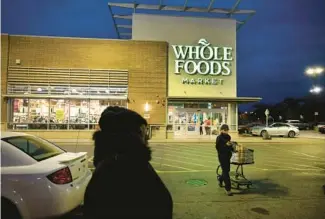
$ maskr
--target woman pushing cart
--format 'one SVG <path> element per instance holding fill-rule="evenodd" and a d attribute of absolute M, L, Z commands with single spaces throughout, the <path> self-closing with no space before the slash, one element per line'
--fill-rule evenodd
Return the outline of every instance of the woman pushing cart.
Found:
<path fill-rule="evenodd" d="M 248 187 L 253 184 L 244 176 L 243 165 L 248 164 L 254 164 L 253 150 L 247 149 L 241 146 L 234 142 L 231 142 L 231 138 L 229 134 L 228 135 L 229 129 L 229 125 L 223 124 L 220 128 L 220 133 L 216 140 L 216 150 L 217 148 L 219 162 L 220 164 L 217 169 L 217 177 L 219 182 L 219 186 L 222 187 L 224 182 L 225 186 L 226 193 L 228 196 L 232 196 L 231 187 L 231 181 L 237 184 L 238 189 L 241 185 L 245 185 Z M 234 179 L 230 179 L 230 164 L 234 164 L 237 165 L 236 174 Z M 222 172 L 220 175 L 220 169 L 221 168 Z"/>

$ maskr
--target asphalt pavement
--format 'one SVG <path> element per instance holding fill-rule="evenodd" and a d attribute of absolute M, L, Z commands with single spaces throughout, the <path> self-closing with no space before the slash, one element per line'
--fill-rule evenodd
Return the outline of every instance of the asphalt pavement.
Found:
<path fill-rule="evenodd" d="M 325 182 L 325 140 L 311 139 L 308 143 L 302 142 L 297 138 L 295 142 L 281 143 L 264 142 L 244 143 L 244 146 L 254 150 L 255 164 L 244 166 L 245 175 L 253 184 L 252 188 L 233 189 L 234 196 L 230 197 L 226 196 L 223 189 L 217 186 L 215 170 L 218 164 L 214 144 L 210 143 L 151 143 L 153 154 L 152 164 L 171 192 L 174 200 L 174 219 L 186 219 L 245 218 L 262 218 L 325 219 L 325 195 L 323 189 Z M 61 143 L 61 147 L 69 151 L 87 151 L 89 155 L 89 164 L 92 169 L 93 146 L 89 144 L 72 145 Z M 232 165 L 232 173 L 237 166 Z"/>

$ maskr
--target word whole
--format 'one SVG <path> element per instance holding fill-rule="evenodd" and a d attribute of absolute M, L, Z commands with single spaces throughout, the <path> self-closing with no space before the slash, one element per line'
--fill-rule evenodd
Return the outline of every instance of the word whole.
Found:
<path fill-rule="evenodd" d="M 175 66 L 174 73 L 179 76 L 183 70 L 187 75 L 201 75 L 205 78 L 183 78 L 182 81 L 183 84 L 204 84 L 223 85 L 223 79 L 210 79 L 205 77 L 210 76 L 229 76 L 231 73 L 231 66 L 233 59 L 232 52 L 234 48 L 228 47 L 216 47 L 212 46 L 206 39 L 201 39 L 198 41 L 198 45 L 194 46 L 172 45 L 173 50 L 175 55 Z"/>

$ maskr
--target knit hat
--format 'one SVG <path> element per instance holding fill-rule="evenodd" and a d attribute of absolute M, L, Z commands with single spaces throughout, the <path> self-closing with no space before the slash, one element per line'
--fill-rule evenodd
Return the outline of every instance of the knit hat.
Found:
<path fill-rule="evenodd" d="M 143 125 L 147 125 L 146 121 L 142 116 L 135 112 L 131 110 L 124 108 L 115 106 L 111 107 L 111 106 L 105 109 L 102 113 L 99 122 L 99 126 L 102 132 L 118 133 L 122 132 L 126 132 L 139 131 L 142 124 Z"/>

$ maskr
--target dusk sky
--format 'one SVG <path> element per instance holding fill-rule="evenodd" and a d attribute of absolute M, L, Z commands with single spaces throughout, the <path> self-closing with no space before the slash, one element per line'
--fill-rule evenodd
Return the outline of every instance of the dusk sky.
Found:
<path fill-rule="evenodd" d="M 242 0 L 239 9 L 253 9 L 257 12 L 237 34 L 237 54 L 238 96 L 259 96 L 263 98 L 263 102 L 271 103 L 279 101 L 286 97 L 297 97 L 306 95 L 311 87 L 311 80 L 304 75 L 305 67 L 313 65 L 325 65 L 325 0 Z M 107 6 L 107 2 L 134 2 L 132 1 L 104 0 L 2 0 L 1 19 L 1 33 L 28 35 L 105 38 L 118 38 Z M 188 6 L 195 6 L 208 7 L 210 0 L 188 0 Z M 214 7 L 225 7 L 233 4 L 236 0 L 215 0 Z M 163 3 L 173 5 L 183 5 L 185 0 L 163 0 Z M 139 3 L 146 3 L 157 4 L 160 0 L 138 0 Z"/>

